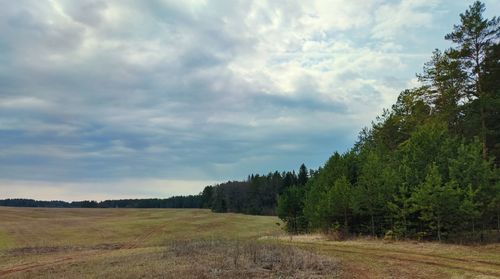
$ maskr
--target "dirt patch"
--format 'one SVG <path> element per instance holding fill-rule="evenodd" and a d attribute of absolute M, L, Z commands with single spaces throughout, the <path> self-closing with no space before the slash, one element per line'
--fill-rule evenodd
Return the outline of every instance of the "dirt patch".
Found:
<path fill-rule="evenodd" d="M 37 247 L 26 247 L 18 248 L 7 250 L 7 254 L 13 256 L 35 255 L 52 254 L 61 253 L 74 252 L 94 250 L 114 250 L 121 249 L 125 245 L 121 243 L 105 243 L 92 246 L 59 246 Z"/>
<path fill-rule="evenodd" d="M 0 276 L 3 276 L 14 273 L 25 271 L 47 266 L 51 266 L 56 264 L 68 261 L 73 259 L 74 258 L 69 256 L 62 258 L 56 259 L 52 261 L 43 263 L 27 264 L 23 264 L 16 267 L 1 271 L 0 272 Z"/>
<path fill-rule="evenodd" d="M 99 244 L 91 247 L 91 250 L 117 250 L 122 248 L 123 246 L 123 244 L 119 243 L 102 243 L 104 244 Z"/>
<path fill-rule="evenodd" d="M 329 239 L 324 234 L 320 234 L 319 233 L 315 234 L 307 234 L 289 235 L 269 236 L 264 236 L 258 239 L 265 240 L 275 240 L 286 241 L 307 242 L 326 241 Z"/>
<path fill-rule="evenodd" d="M 34 255 L 38 255 L 56 253 L 74 251 L 79 251 L 83 249 L 79 247 L 68 247 L 55 246 L 53 247 L 25 247 L 12 249 L 8 250 L 8 254 L 13 256 Z"/>

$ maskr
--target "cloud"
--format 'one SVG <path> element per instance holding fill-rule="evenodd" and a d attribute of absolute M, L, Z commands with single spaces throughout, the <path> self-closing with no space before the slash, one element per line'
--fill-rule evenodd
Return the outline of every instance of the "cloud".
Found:
<path fill-rule="evenodd" d="M 410 29 L 429 28 L 435 24 L 434 20 L 434 16 L 436 13 L 435 8 L 437 7 L 438 1 L 434 0 L 403 0 L 397 3 L 387 3 L 380 6 L 375 13 L 375 25 L 372 32 L 374 38 L 389 40 L 390 39 L 395 40 L 396 36 L 400 36 L 402 32 L 406 32 Z"/>
<path fill-rule="evenodd" d="M 51 104 L 45 100 L 34 97 L 26 96 L 27 97 L 10 98 L 0 99 L 0 107 L 7 110 L 10 109 L 16 109 L 35 110 L 46 109 L 51 107 Z"/>
<path fill-rule="evenodd" d="M 60 3 L 55 1 L 51 1 L 51 4 L 54 10 L 55 10 L 59 13 L 71 18 L 72 20 L 81 24 L 86 25 L 90 27 L 97 27 L 104 22 L 108 6 L 105 1 L 101 1 L 89 0 L 91 1 L 79 2 L 75 2 L 65 1 Z"/>
<path fill-rule="evenodd" d="M 303 162 L 312 167 L 319 167 L 334 150 L 344 151 L 351 146 L 359 130 L 395 101 L 398 92 L 407 86 L 432 50 L 427 45 L 442 38 L 442 27 L 456 21 L 456 11 L 443 9 L 449 5 L 433 0 L 367 1 L 158 1 L 139 2 L 130 0 L 54 1 L 29 0 L 4 4 L 0 12 L 0 165 L 0 176 L 11 181 L 36 181 L 62 191 L 61 195 L 90 181 L 101 184 L 102 195 L 113 192 L 118 181 L 192 181 L 214 181 L 245 178 L 248 173 L 293 169 Z M 413 32 L 425 32 L 427 36 L 416 39 Z M 159 183 L 150 183 L 152 195 L 155 187 L 162 188 Z M 131 187 L 123 189 L 124 193 L 135 193 Z M 28 183 L 23 188 L 35 187 Z"/>

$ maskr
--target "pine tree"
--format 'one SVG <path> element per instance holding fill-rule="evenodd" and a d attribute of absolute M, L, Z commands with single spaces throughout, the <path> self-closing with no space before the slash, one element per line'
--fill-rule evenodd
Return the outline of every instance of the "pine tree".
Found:
<path fill-rule="evenodd" d="M 387 205 L 392 215 L 395 220 L 393 227 L 393 231 L 399 236 L 407 237 L 408 233 L 409 222 L 410 216 L 413 210 L 412 208 L 411 193 L 407 184 L 404 183 L 399 186 L 397 191 L 394 195 L 392 199 L 387 202 Z"/>
<path fill-rule="evenodd" d="M 346 176 L 342 176 L 341 178 L 337 179 L 332 188 L 328 191 L 328 199 L 330 214 L 328 214 L 334 218 L 332 219 L 343 219 L 343 227 L 346 234 L 349 230 L 348 215 L 352 209 L 352 187 L 349 181 Z"/>
<path fill-rule="evenodd" d="M 467 75 L 462 69 L 461 62 L 451 58 L 447 52 L 443 54 L 440 50 L 436 49 L 433 53 L 431 60 L 425 64 L 423 73 L 417 76 L 419 81 L 423 82 L 424 86 L 420 92 L 420 96 L 432 109 L 433 114 L 443 121 L 447 123 L 449 128 L 458 133 L 458 124 L 460 108 L 459 104 L 467 95 L 467 85 L 466 87 Z"/>
<path fill-rule="evenodd" d="M 479 1 L 475 1 L 464 14 L 460 14 L 461 22 L 459 25 L 454 25 L 453 31 L 445 36 L 445 39 L 450 40 L 458 46 L 449 50 L 450 56 L 460 61 L 468 76 L 471 88 L 470 93 L 470 97 L 478 99 L 479 105 L 481 129 L 481 137 L 483 148 L 483 158 L 487 159 L 488 154 L 486 138 L 487 134 L 484 93 L 482 86 L 482 81 L 484 74 L 484 64 L 487 50 L 500 40 L 500 18 L 494 17 L 490 20 L 484 19 L 482 14 L 485 10 L 485 5 Z"/>
<path fill-rule="evenodd" d="M 437 238 L 440 242 L 442 239 L 443 231 L 449 229 L 450 225 L 454 224 L 456 220 L 456 215 L 459 211 L 460 202 L 459 197 L 459 193 L 456 189 L 454 184 L 452 181 L 444 184 L 437 166 L 434 162 L 430 167 L 424 183 L 421 184 L 412 195 L 412 199 L 414 203 L 414 209 L 419 213 L 419 217 L 422 221 L 426 222 L 430 229 L 437 233 Z"/>
<path fill-rule="evenodd" d="M 477 219 L 480 215 L 480 210 L 481 203 L 478 201 L 477 196 L 479 189 L 474 190 L 472 185 L 470 183 L 467 188 L 461 191 L 462 197 L 460 205 L 460 213 L 461 219 L 467 223 L 472 224 L 472 233 L 475 234 L 475 224 Z"/>
<path fill-rule="evenodd" d="M 389 188 L 387 183 L 385 183 L 384 164 L 379 154 L 374 151 L 369 151 L 363 162 L 357 184 L 354 201 L 355 210 L 362 215 L 368 215 L 370 219 L 370 227 L 372 236 L 375 236 L 376 232 L 375 227 L 375 215 L 384 215 L 387 210 L 387 201 L 390 195 L 392 189 Z"/>
<path fill-rule="evenodd" d="M 285 190 L 285 192 L 279 196 L 277 209 L 278 217 L 286 223 L 286 227 L 288 231 L 297 233 L 306 226 L 305 219 L 303 216 L 303 208 L 304 188 L 296 186 L 292 186 Z"/>
<path fill-rule="evenodd" d="M 301 164 L 299 171 L 297 183 L 302 186 L 306 184 L 308 180 L 309 176 L 307 168 L 305 165 L 306 164 Z"/>
<path fill-rule="evenodd" d="M 495 158 L 496 165 L 500 167 L 500 108 L 500 82 L 500 42 L 495 43 L 497 44 L 491 46 L 487 51 L 485 60 L 483 64 L 483 77 L 481 87 L 484 91 L 483 98 L 485 117 L 485 124 L 487 128 L 486 135 L 486 143 L 488 147 L 489 153 L 491 155 Z"/>

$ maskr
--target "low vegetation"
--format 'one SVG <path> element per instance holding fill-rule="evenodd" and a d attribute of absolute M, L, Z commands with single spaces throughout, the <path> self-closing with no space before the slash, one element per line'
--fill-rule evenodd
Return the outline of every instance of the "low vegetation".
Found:
<path fill-rule="evenodd" d="M 197 274 L 201 277 L 212 278 L 303 278 L 311 277 L 320 278 L 339 278 L 341 269 L 333 259 L 289 246 L 251 241 L 197 240 L 169 242 L 164 253 L 164 257 L 169 258 L 173 257 L 182 262 L 192 262 L 185 274 L 181 272 L 177 276 L 183 277 L 189 274 Z"/>
<path fill-rule="evenodd" d="M 0 207 L 0 235 L 2 245 L 0 249 L 0 278 L 7 278 L 229 278 L 386 278 L 390 277 L 403 278 L 493 278 L 500 277 L 500 246 L 496 244 L 480 246 L 461 246 L 435 243 L 357 239 L 334 241 L 324 235 L 288 235 L 283 232 L 278 218 L 270 216 L 254 216 L 228 213 L 220 214 L 198 209 L 61 209 Z"/>

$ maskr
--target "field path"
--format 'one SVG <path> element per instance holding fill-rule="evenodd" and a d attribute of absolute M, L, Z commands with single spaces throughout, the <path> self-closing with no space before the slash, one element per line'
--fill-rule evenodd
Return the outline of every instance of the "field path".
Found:
<path fill-rule="evenodd" d="M 74 257 L 68 256 L 66 257 L 61 258 L 50 260 L 52 261 L 42 262 L 26 263 L 15 266 L 5 270 L 0 271 L 0 276 L 4 276 L 9 275 L 15 273 L 31 270 L 38 268 L 55 265 L 60 263 L 69 261 L 74 259 Z"/>
<path fill-rule="evenodd" d="M 380 262 L 388 262 L 397 265 L 401 263 L 412 263 L 425 266 L 432 266 L 447 269 L 457 270 L 478 275 L 482 275 L 491 276 L 495 278 L 500 278 L 500 262 L 496 262 L 491 260 L 460 258 L 417 252 L 399 251 L 392 249 L 362 247 L 355 245 L 336 244 L 336 242 L 324 243 L 323 241 L 319 246 L 317 242 L 301 242 L 303 241 L 292 244 L 301 247 L 317 250 L 329 255 L 342 256 L 340 255 L 352 254 L 354 258 L 363 259 Z"/>

